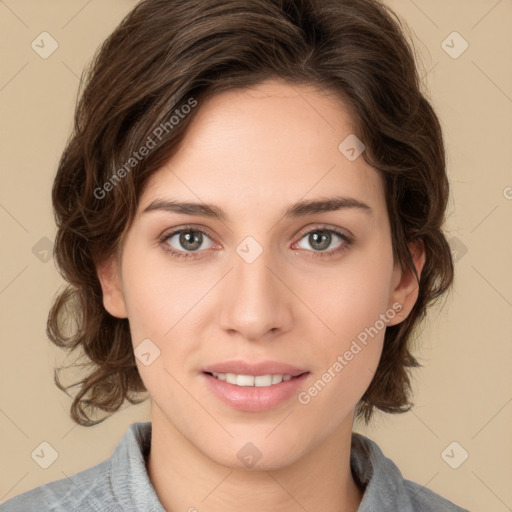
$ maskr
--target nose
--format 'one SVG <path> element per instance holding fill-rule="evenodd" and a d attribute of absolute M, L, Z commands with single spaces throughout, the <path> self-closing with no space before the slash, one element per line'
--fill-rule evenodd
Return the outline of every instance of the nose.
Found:
<path fill-rule="evenodd" d="M 220 327 L 231 336 L 236 336 L 249 341 L 256 341 L 273 338 L 280 334 L 289 330 L 292 324 L 292 306 L 293 294 L 286 285 L 287 280 L 271 257 L 270 251 L 263 251 L 251 264 L 235 253 L 232 260 L 233 268 L 221 285 L 219 303 L 220 304 L 219 319 Z"/>

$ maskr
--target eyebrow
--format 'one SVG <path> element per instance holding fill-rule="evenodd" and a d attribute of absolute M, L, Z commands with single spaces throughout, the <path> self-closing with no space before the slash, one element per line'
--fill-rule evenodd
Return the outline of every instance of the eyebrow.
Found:
<path fill-rule="evenodd" d="M 336 196 L 334 197 L 311 200 L 305 200 L 299 201 L 289 206 L 283 213 L 283 218 L 296 218 L 324 212 L 344 210 L 345 209 L 354 209 L 368 214 L 372 214 L 372 208 L 367 204 L 354 198 L 346 197 Z M 169 199 L 159 199 L 157 198 L 145 207 L 142 213 L 157 211 L 165 211 L 171 213 L 175 213 L 198 216 L 204 216 L 214 218 L 223 221 L 227 221 L 227 214 L 220 208 L 211 204 L 187 202 L 180 202 Z"/>

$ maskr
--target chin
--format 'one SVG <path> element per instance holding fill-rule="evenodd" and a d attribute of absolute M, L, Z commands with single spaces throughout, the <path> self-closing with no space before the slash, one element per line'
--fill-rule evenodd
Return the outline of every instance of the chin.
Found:
<path fill-rule="evenodd" d="M 266 447 L 258 448 L 255 443 L 248 442 L 232 448 L 236 454 L 234 458 L 231 453 L 219 453 L 211 454 L 210 458 L 215 462 L 233 470 L 244 470 L 253 472 L 264 471 L 274 471 L 282 469 L 292 464 L 299 458 L 301 454 L 290 452 L 290 447 L 281 445 L 280 450 L 276 451 L 274 447 Z"/>

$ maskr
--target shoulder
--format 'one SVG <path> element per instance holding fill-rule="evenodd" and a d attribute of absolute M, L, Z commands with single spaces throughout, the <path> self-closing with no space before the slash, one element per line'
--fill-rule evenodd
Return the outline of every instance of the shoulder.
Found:
<path fill-rule="evenodd" d="M 424 512 L 437 512 L 441 511 L 446 512 L 471 512 L 466 509 L 459 506 L 437 494 L 426 487 L 414 482 L 407 480 L 403 480 L 404 485 L 407 490 L 408 496 L 412 506 L 412 510 Z"/>
<path fill-rule="evenodd" d="M 71 476 L 56 480 L 27 491 L 12 498 L 0 506 L 1 512 L 29 512 L 33 511 L 44 512 L 72 512 L 80 510 L 82 512 L 121 512 L 120 508 L 116 508 L 115 501 L 109 491 L 110 473 L 110 461 L 106 460 L 99 464 Z"/>
<path fill-rule="evenodd" d="M 74 510 L 97 512 L 116 511 L 115 502 L 112 495 L 109 491 L 110 473 L 110 461 L 106 460 L 95 466 L 70 476 L 37 487 L 12 498 L 0 506 L 2 512 L 27 512 L 34 511 L 47 512 L 76 511 Z"/>
<path fill-rule="evenodd" d="M 357 512 L 368 512 L 376 510 L 383 512 L 400 510 L 404 512 L 470 512 L 466 509 L 462 508 L 432 491 L 426 487 L 411 481 L 404 479 L 399 469 L 392 460 L 385 456 L 375 441 L 354 432 L 352 438 L 351 467 L 355 478 L 365 489 L 362 502 Z"/>
<path fill-rule="evenodd" d="M 151 422 L 132 423 L 114 450 L 111 456 L 99 464 L 70 476 L 37 487 L 12 498 L 0 505 L 1 512 L 124 512 L 145 509 L 163 511 L 149 480 L 145 467 L 145 456 L 149 449 L 151 440 Z"/>

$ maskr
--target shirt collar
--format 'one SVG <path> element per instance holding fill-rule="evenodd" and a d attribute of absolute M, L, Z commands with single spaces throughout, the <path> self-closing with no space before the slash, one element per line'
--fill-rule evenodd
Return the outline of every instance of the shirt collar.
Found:
<path fill-rule="evenodd" d="M 388 458 L 384 454 L 376 443 L 363 435 L 353 432 L 351 448 L 351 467 L 353 476 L 365 490 L 358 512 L 373 512 L 377 509 L 381 512 L 409 512 L 413 510 L 407 489 L 405 488 L 403 476 L 397 466 Z"/>
<path fill-rule="evenodd" d="M 150 422 L 139 422 L 131 425 L 114 451 L 111 458 L 111 479 L 114 493 L 123 510 L 142 510 L 150 512 L 166 512 L 159 500 L 149 478 L 146 466 L 146 462 L 150 448 L 152 427 Z"/>

